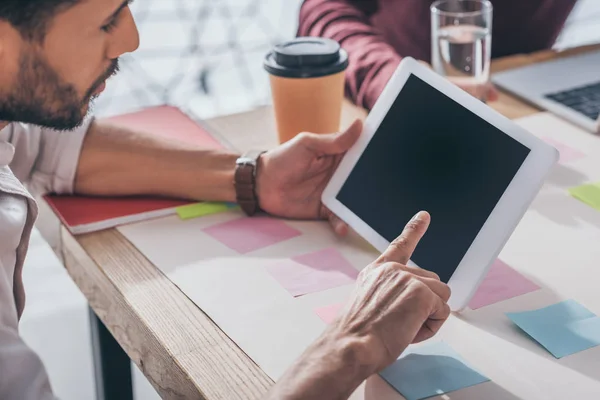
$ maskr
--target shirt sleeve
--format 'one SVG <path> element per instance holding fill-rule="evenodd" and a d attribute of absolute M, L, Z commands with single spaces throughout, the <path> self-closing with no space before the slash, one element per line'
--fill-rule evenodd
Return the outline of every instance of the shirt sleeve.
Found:
<path fill-rule="evenodd" d="M 26 344 L 18 334 L 18 319 L 12 287 L 12 279 L 10 279 L 9 272 L 0 260 L 0 395 L 0 399 L 7 400 L 55 400 L 51 387 L 48 376 L 40 359 Z"/>
<path fill-rule="evenodd" d="M 387 43 L 381 33 L 370 23 L 370 17 L 377 9 L 379 1 L 373 0 L 305 0 L 301 8 L 298 35 L 326 37 L 338 41 L 349 54 L 350 64 L 347 71 L 346 86 L 346 94 L 353 102 L 367 109 L 371 109 L 400 62 L 401 57 L 392 46 Z"/>
<path fill-rule="evenodd" d="M 14 123 L 1 132 L 15 148 L 15 155 L 10 166 L 16 177 L 28 186 L 29 190 L 37 194 L 53 193 L 60 194 L 72 194 L 74 190 L 74 183 L 83 141 L 93 119 L 89 118 L 79 127 L 72 131 L 58 131 L 46 128 L 18 123 Z"/>

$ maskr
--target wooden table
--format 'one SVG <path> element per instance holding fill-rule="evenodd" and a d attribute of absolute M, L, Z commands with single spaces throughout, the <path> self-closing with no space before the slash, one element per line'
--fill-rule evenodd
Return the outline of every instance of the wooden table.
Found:
<path fill-rule="evenodd" d="M 193 303 L 115 229 L 74 237 L 62 228 L 62 251 L 68 272 L 87 298 L 91 307 L 126 353 L 138 366 L 164 399 L 244 399 L 257 398 L 266 393 L 273 383 L 259 367 L 233 342 Z M 207 123 L 228 141 L 245 148 L 274 144 L 275 129 L 270 109 L 264 108 L 253 112 L 213 119 Z M 498 71 L 600 48 L 600 46 L 589 46 L 560 53 L 548 51 L 527 55 L 519 55 L 495 61 L 492 70 Z M 489 105 L 511 119 L 535 114 L 538 110 L 502 93 L 499 101 Z M 344 125 L 356 117 L 365 117 L 365 112 L 347 104 L 344 111 Z"/>

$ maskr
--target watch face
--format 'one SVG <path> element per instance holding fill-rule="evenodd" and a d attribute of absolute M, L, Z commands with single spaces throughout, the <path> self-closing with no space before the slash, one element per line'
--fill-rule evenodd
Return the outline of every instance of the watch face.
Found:
<path fill-rule="evenodd" d="M 256 167 L 258 158 L 265 152 L 263 151 L 249 151 L 249 152 L 243 155 L 237 160 L 236 164 L 239 165 L 251 165 L 255 167 Z"/>
<path fill-rule="evenodd" d="M 240 157 L 236 162 L 237 165 L 251 165 L 255 166 L 256 164 L 256 160 L 249 157 L 247 157 L 243 156 L 245 157 Z"/>

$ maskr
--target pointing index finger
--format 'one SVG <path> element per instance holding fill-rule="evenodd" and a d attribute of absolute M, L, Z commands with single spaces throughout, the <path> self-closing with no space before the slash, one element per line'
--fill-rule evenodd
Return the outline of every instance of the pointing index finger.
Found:
<path fill-rule="evenodd" d="M 391 243 L 387 250 L 382 255 L 383 261 L 388 262 L 395 262 L 406 265 L 410 259 L 421 238 L 423 237 L 429 226 L 431 218 L 427 212 L 421 211 L 414 216 L 408 223 L 399 237 Z"/>

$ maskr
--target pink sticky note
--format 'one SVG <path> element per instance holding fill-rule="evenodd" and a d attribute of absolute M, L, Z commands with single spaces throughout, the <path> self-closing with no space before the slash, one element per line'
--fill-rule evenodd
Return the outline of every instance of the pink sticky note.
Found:
<path fill-rule="evenodd" d="M 559 163 L 566 163 L 585 157 L 584 153 L 578 150 L 574 149 L 570 147 L 565 144 L 548 137 L 544 137 L 543 140 L 554 147 L 559 151 L 560 155 Z"/>
<path fill-rule="evenodd" d="M 493 265 L 488 274 L 471 301 L 469 307 L 474 310 L 531 292 L 541 288 L 523 276 L 502 261 L 498 259 Z"/>
<path fill-rule="evenodd" d="M 315 313 L 327 324 L 331 324 L 335 319 L 338 315 L 344 304 L 339 304 L 334 304 L 327 306 L 315 309 Z"/>
<path fill-rule="evenodd" d="M 297 297 L 307 294 L 318 292 L 345 285 L 354 283 L 358 275 L 358 271 L 335 249 L 331 248 L 313 253 L 302 255 L 266 268 L 268 271 L 292 296 Z"/>
<path fill-rule="evenodd" d="M 231 221 L 204 229 L 205 232 L 228 247 L 236 251 L 241 254 L 244 254 L 264 248 L 301 235 L 301 232 L 293 228 L 279 220 L 267 217 L 256 217 L 254 218 L 242 218 Z"/>

